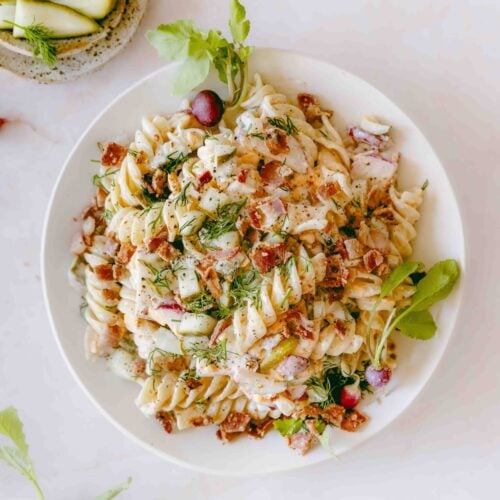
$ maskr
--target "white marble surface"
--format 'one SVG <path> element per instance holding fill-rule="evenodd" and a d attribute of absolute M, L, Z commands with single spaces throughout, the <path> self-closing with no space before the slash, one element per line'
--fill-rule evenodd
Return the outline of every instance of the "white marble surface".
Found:
<path fill-rule="evenodd" d="M 466 229 L 468 261 L 466 296 L 454 337 L 440 366 L 423 394 L 391 427 L 341 459 L 292 473 L 248 479 L 218 478 L 190 472 L 160 460 L 124 438 L 88 401 L 65 368 L 50 331 L 41 294 L 39 258 L 43 217 L 55 179 L 71 147 L 95 115 L 118 93 L 162 64 L 142 37 L 145 29 L 186 16 L 206 26 L 222 26 L 227 16 L 226 0 L 153 0 L 141 31 L 124 52 L 101 71 L 75 82 L 62 85 L 41 86 L 0 71 L 0 116 L 12 121 L 0 129 L 1 180 L 0 273 L 2 280 L 0 340 L 0 409 L 12 404 L 21 411 L 41 483 L 48 499 L 88 499 L 132 475 L 134 485 L 120 498 L 141 499 L 327 498 L 350 499 L 478 499 L 495 497 L 500 458 L 500 348 L 499 325 L 500 169 L 495 151 L 500 135 L 500 34 L 500 5 L 498 0 L 423 0 L 411 2 L 383 0 L 246 0 L 252 23 L 251 42 L 257 45 L 291 48 L 326 59 L 367 79 L 400 105 L 421 127 L 445 165 L 459 201 Z M 34 498 L 29 484 L 2 463 L 0 467 L 0 499 Z"/>

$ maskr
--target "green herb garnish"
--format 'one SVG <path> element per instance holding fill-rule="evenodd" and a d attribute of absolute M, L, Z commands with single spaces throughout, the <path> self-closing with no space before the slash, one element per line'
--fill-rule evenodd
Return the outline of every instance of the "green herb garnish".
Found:
<path fill-rule="evenodd" d="M 233 230 L 236 228 L 236 222 L 240 212 L 248 200 L 245 198 L 244 200 L 238 203 L 230 203 L 218 208 L 216 218 L 208 221 L 204 223 L 201 233 L 203 238 L 207 240 L 213 240 L 218 238 L 224 234 Z"/>
<path fill-rule="evenodd" d="M 208 290 L 205 290 L 185 304 L 185 307 L 189 312 L 199 314 L 203 313 L 213 308 L 216 304 L 215 300 Z"/>
<path fill-rule="evenodd" d="M 106 190 L 102 183 L 102 179 L 103 179 L 112 175 L 113 175 L 119 171 L 119 169 L 115 169 L 107 172 L 102 175 L 95 174 L 92 178 L 92 181 L 93 185 L 99 188 Z"/>
<path fill-rule="evenodd" d="M 274 427 L 282 436 L 287 437 L 292 435 L 298 432 L 302 429 L 303 425 L 303 420 L 299 419 L 289 418 L 282 418 L 274 420 L 273 425 Z"/>
<path fill-rule="evenodd" d="M 174 207 L 177 209 L 178 205 L 185 206 L 187 203 L 187 189 L 192 185 L 192 181 L 188 181 L 183 187 L 180 193 L 175 199 L 174 203 Z"/>
<path fill-rule="evenodd" d="M 203 31 L 198 28 L 190 20 L 181 20 L 171 24 L 158 26 L 157 30 L 149 31 L 146 36 L 148 40 L 156 49 L 161 58 L 183 62 L 176 76 L 173 87 L 174 94 L 183 95 L 189 92 L 202 83 L 208 77 L 211 65 L 215 68 L 221 81 L 227 84 L 229 93 L 226 106 L 231 107 L 236 105 L 245 97 L 247 86 L 247 61 L 251 51 L 251 47 L 242 45 L 248 35 L 250 28 L 250 22 L 246 18 L 246 10 L 238 0 L 231 0 L 229 25 L 232 37 L 232 43 L 225 39 L 220 31 L 216 30 Z"/>
<path fill-rule="evenodd" d="M 175 170 L 188 158 L 188 156 L 179 151 L 174 151 L 168 155 L 166 160 L 159 168 L 167 173 L 171 173 Z"/>
<path fill-rule="evenodd" d="M 287 115 L 285 119 L 277 118 L 268 118 L 267 120 L 270 125 L 276 128 L 283 130 L 287 136 L 295 134 L 299 132 L 297 128 L 289 116 Z"/>
<path fill-rule="evenodd" d="M 36 476 L 33 463 L 29 456 L 29 450 L 23 428 L 23 424 L 20 419 L 15 408 L 10 407 L 0 412 L 0 433 L 9 438 L 15 446 L 4 446 L 0 447 L 0 458 L 26 478 L 33 484 L 39 499 L 43 499 L 44 495 L 38 482 Z"/>
<path fill-rule="evenodd" d="M 127 489 L 128 489 L 132 482 L 132 477 L 128 477 L 128 479 L 124 482 L 117 486 L 100 495 L 95 499 L 98 500 L 111 500 L 115 498 L 120 494 Z"/>
<path fill-rule="evenodd" d="M 243 306 L 247 300 L 253 303 L 258 303 L 259 299 L 261 280 L 259 275 L 256 270 L 252 268 L 251 270 L 241 272 L 234 277 L 229 290 L 229 295 L 232 299 L 235 308 L 239 308 Z"/>
<path fill-rule="evenodd" d="M 36 24 L 34 23 L 28 26 L 23 26 L 7 20 L 3 21 L 14 27 L 21 28 L 24 32 L 25 38 L 27 42 L 31 47 L 33 51 L 33 55 L 40 58 L 47 66 L 51 67 L 55 65 L 57 61 L 57 48 L 53 39 L 54 32 L 42 24 L 40 23 Z"/>
<path fill-rule="evenodd" d="M 220 341 L 212 348 L 207 348 L 193 347 L 187 351 L 192 355 L 192 356 L 201 360 L 205 360 L 209 364 L 218 363 L 218 362 L 227 360 L 227 342 L 225 339 Z"/>

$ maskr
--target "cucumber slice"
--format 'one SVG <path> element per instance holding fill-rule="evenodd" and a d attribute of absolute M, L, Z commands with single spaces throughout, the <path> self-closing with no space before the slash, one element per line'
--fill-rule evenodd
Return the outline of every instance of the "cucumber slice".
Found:
<path fill-rule="evenodd" d="M 215 319 L 207 315 L 203 314 L 185 313 L 182 318 L 181 323 L 179 329 L 179 334 L 184 335 L 197 336 L 210 335 L 213 331 L 217 322 Z"/>
<path fill-rule="evenodd" d="M 66 7 L 48 2 L 43 2 L 24 0 L 18 0 L 15 12 L 15 23 L 22 26 L 27 26 L 40 23 L 49 29 L 54 33 L 53 38 L 66 38 L 90 34 L 98 31 L 101 27 L 95 21 L 84 16 Z M 15 26 L 13 33 L 14 37 L 20 38 L 24 38 L 24 30 Z"/>
<path fill-rule="evenodd" d="M 8 29 L 12 30 L 13 26 L 5 22 L 6 21 L 14 22 L 15 16 L 15 12 L 16 4 L 15 0 L 9 1 L 0 1 L 0 29 Z"/>
<path fill-rule="evenodd" d="M 55 3 L 69 7 L 77 11 L 86 16 L 96 19 L 101 19 L 107 16 L 115 6 L 116 0 L 51 0 Z"/>

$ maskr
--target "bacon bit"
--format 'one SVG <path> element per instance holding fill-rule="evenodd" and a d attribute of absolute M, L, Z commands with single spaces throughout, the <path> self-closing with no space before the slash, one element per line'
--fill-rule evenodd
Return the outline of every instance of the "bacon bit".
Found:
<path fill-rule="evenodd" d="M 164 227 L 160 232 L 150 239 L 147 243 L 147 247 L 149 252 L 155 252 L 158 248 L 162 242 L 166 241 L 168 237 L 168 230 Z"/>
<path fill-rule="evenodd" d="M 267 433 L 273 426 L 274 419 L 268 418 L 257 424 L 253 422 L 250 422 L 247 429 L 247 434 L 251 437 L 256 439 L 260 439 L 264 437 Z"/>
<path fill-rule="evenodd" d="M 137 357 L 133 360 L 132 365 L 132 374 L 136 377 L 138 377 L 144 374 L 145 372 L 146 365 L 146 361 L 139 357 Z"/>
<path fill-rule="evenodd" d="M 325 280 L 321 283 L 326 287 L 336 288 L 343 287 L 347 284 L 347 280 L 349 276 L 349 272 L 347 268 L 346 268 L 340 255 L 335 255 L 327 257 L 327 270 Z"/>
<path fill-rule="evenodd" d="M 107 325 L 103 340 L 103 344 L 107 347 L 110 347 L 114 348 L 118 347 L 120 341 L 126 332 L 118 325 Z"/>
<path fill-rule="evenodd" d="M 292 377 L 297 375 L 301 373 L 308 368 L 309 364 L 309 360 L 303 357 L 294 355 L 290 355 L 283 360 L 277 367 L 277 372 L 286 377 Z"/>
<path fill-rule="evenodd" d="M 244 169 L 238 174 L 237 181 L 241 183 L 245 183 L 249 172 L 248 169 Z"/>
<path fill-rule="evenodd" d="M 234 436 L 229 435 L 245 432 L 250 421 L 250 416 L 246 414 L 239 412 L 231 412 L 220 425 L 219 429 L 216 436 L 224 442 L 230 441 Z"/>
<path fill-rule="evenodd" d="M 101 161 L 102 165 L 108 167 L 115 166 L 121 163 L 125 157 L 127 153 L 127 148 L 120 145 L 114 142 L 110 142 L 105 145 L 104 150 L 101 157 Z"/>
<path fill-rule="evenodd" d="M 224 331 L 224 330 L 230 326 L 231 326 L 232 322 L 230 318 L 225 318 L 218 321 L 212 334 L 209 341 L 209 347 L 214 347 L 216 344 L 219 337 Z"/>
<path fill-rule="evenodd" d="M 346 331 L 346 327 L 344 321 L 343 321 L 339 319 L 335 319 L 334 322 L 335 327 L 339 333 L 342 338 L 345 337 Z"/>
<path fill-rule="evenodd" d="M 340 186 L 337 181 L 333 183 L 328 183 L 324 185 L 321 185 L 318 189 L 319 194 L 325 198 L 332 198 L 335 194 L 341 190 Z"/>
<path fill-rule="evenodd" d="M 266 227 L 270 227 L 278 220 L 281 215 L 285 215 L 287 213 L 285 204 L 279 197 L 249 204 L 247 206 L 247 211 L 252 227 L 259 230 L 264 227 L 264 222 L 266 222 Z"/>
<path fill-rule="evenodd" d="M 276 128 L 272 128 L 266 133 L 265 142 L 268 149 L 270 153 L 274 155 L 285 154 L 289 152 L 290 148 L 288 145 L 287 137 L 285 132 Z"/>
<path fill-rule="evenodd" d="M 157 255 L 162 259 L 167 262 L 171 262 L 174 258 L 179 252 L 178 251 L 175 247 L 166 241 L 162 241 L 159 245 L 156 250 Z"/>
<path fill-rule="evenodd" d="M 309 432 L 302 431 L 296 433 L 291 436 L 287 437 L 287 443 L 289 447 L 298 451 L 302 455 L 308 452 L 316 442 L 316 437 Z"/>
<path fill-rule="evenodd" d="M 373 249 L 364 254 L 363 259 L 364 264 L 368 272 L 370 272 L 384 262 L 384 258 L 382 254 L 377 250 Z"/>
<path fill-rule="evenodd" d="M 127 272 L 126 267 L 123 266 L 119 264 L 115 264 L 112 268 L 113 272 L 113 279 L 117 280 L 121 280 L 125 277 Z"/>
<path fill-rule="evenodd" d="M 300 109 L 304 112 L 307 121 L 311 122 L 325 114 L 328 116 L 332 116 L 333 113 L 330 111 L 322 111 L 319 104 L 317 98 L 313 95 L 306 93 L 300 93 L 297 95 L 297 99 Z"/>
<path fill-rule="evenodd" d="M 251 258 L 254 264 L 261 273 L 266 273 L 276 266 L 283 263 L 285 259 L 286 248 L 287 248 L 285 243 L 268 244 L 266 243 L 259 243 L 252 249 Z"/>
<path fill-rule="evenodd" d="M 158 196 L 163 196 L 164 194 L 165 186 L 167 182 L 168 178 L 167 173 L 162 170 L 163 169 L 157 168 L 152 177 L 151 186 L 154 192 Z"/>
<path fill-rule="evenodd" d="M 136 247 L 130 243 L 126 242 L 121 245 L 116 259 L 119 264 L 125 265 L 129 263 L 136 250 Z"/>
<path fill-rule="evenodd" d="M 102 292 L 103 298 L 108 301 L 113 300 L 115 300 L 119 298 L 119 293 L 113 290 L 105 289 L 103 289 Z"/>
<path fill-rule="evenodd" d="M 393 209 L 389 207 L 377 207 L 373 212 L 373 216 L 377 218 L 378 219 L 380 219 L 387 224 L 392 225 L 393 225 L 397 224 L 397 220 L 395 218 L 395 214 Z"/>
<path fill-rule="evenodd" d="M 313 322 L 307 319 L 306 316 L 296 309 L 290 309 L 284 314 L 285 318 L 286 324 L 290 332 L 297 335 L 302 338 L 307 339 L 313 339 Z"/>
<path fill-rule="evenodd" d="M 348 257 L 348 253 L 343 239 L 337 239 L 335 242 L 335 252 L 339 254 L 342 258 L 343 259 L 347 259 Z"/>
<path fill-rule="evenodd" d="M 212 176 L 211 172 L 207 170 L 200 175 L 198 179 L 199 185 L 202 186 L 207 183 L 211 181 L 213 177 Z"/>
<path fill-rule="evenodd" d="M 191 390 L 195 389 L 200 386 L 202 385 L 201 381 L 195 378 L 191 377 L 190 377 L 185 380 L 185 385 Z"/>
<path fill-rule="evenodd" d="M 70 246 L 70 252 L 77 256 L 81 255 L 85 252 L 86 248 L 86 244 L 84 240 L 83 234 L 80 232 L 73 236 Z"/>
<path fill-rule="evenodd" d="M 320 416 L 328 423 L 333 425 L 340 426 L 343 420 L 345 409 L 343 406 L 333 403 L 322 410 Z"/>
<path fill-rule="evenodd" d="M 164 368 L 170 371 L 181 372 L 187 368 L 187 364 L 185 358 L 178 356 L 170 357 L 172 356 L 167 356 L 162 359 L 161 364 Z"/>
<path fill-rule="evenodd" d="M 155 416 L 155 417 L 161 424 L 166 432 L 170 434 L 172 432 L 174 420 L 170 413 L 165 411 L 158 411 Z"/>
<path fill-rule="evenodd" d="M 94 271 L 98 279 L 108 281 L 113 280 L 113 266 L 110 264 L 105 264 L 103 265 L 99 265 L 95 266 Z"/>
<path fill-rule="evenodd" d="M 235 247 L 235 248 L 227 250 L 216 250 L 208 252 L 207 255 L 210 259 L 217 260 L 229 260 L 233 258 L 239 253 L 240 249 L 240 247 Z"/>
<path fill-rule="evenodd" d="M 179 312 L 185 312 L 185 308 L 181 305 L 174 301 L 168 301 L 170 302 L 165 302 L 158 305 L 156 309 L 160 309 L 171 310 Z"/>
<path fill-rule="evenodd" d="M 258 209 L 256 205 L 252 207 L 247 207 L 247 211 L 250 221 L 251 225 L 256 229 L 261 229 L 264 218 L 263 216 Z"/>
<path fill-rule="evenodd" d="M 277 160 L 273 160 L 263 165 L 260 174 L 264 185 L 266 186 L 267 190 L 273 190 L 283 186 L 287 185 L 286 181 L 281 172 L 283 164 Z"/>
<path fill-rule="evenodd" d="M 214 298 L 219 299 L 222 295 L 222 290 L 220 282 L 217 273 L 213 267 L 209 266 L 210 267 L 204 269 L 199 266 L 200 275 L 201 273 L 201 278 L 204 282 Z"/>
<path fill-rule="evenodd" d="M 0 118 L 0 128 L 4 126 L 4 125 L 8 123 L 8 120 L 4 118 Z"/>
<path fill-rule="evenodd" d="M 348 413 L 346 413 L 341 423 L 340 427 L 344 430 L 350 432 L 355 432 L 368 418 L 357 410 L 353 410 Z"/>
<path fill-rule="evenodd" d="M 105 202 L 107 195 L 106 191 L 101 188 L 98 188 L 95 195 L 94 200 L 94 201 L 96 208 L 103 208 L 105 204 Z"/>

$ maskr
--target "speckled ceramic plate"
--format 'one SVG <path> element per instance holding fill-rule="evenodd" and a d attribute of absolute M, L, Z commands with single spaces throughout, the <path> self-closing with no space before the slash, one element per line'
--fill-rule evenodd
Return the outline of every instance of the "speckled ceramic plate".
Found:
<path fill-rule="evenodd" d="M 30 55 L 29 45 L 23 40 L 13 38 L 10 32 L 0 31 L 0 66 L 23 77 L 34 79 L 42 83 L 62 82 L 72 80 L 99 68 L 119 53 L 130 40 L 137 30 L 146 9 L 148 0 L 118 0 L 113 12 L 101 22 L 101 30 L 91 35 L 61 40 L 56 41 L 59 57 L 57 64 L 52 68 L 48 67 L 39 60 Z"/>
<path fill-rule="evenodd" d="M 271 432 L 263 440 L 241 439 L 224 446 L 215 436 L 215 427 L 196 428 L 167 435 L 156 421 L 146 419 L 133 402 L 140 390 L 137 384 L 123 380 L 111 373 L 104 360 L 86 361 L 84 351 L 84 322 L 79 314 L 80 297 L 77 291 L 71 291 L 67 278 L 72 259 L 69 251 L 71 238 L 80 228 L 73 219 L 90 201 L 94 188 L 90 179 L 98 167 L 88 161 L 98 155 L 97 142 L 120 137 L 132 137 L 143 116 L 173 112 L 179 108 L 180 100 L 169 93 L 177 67 L 173 63 L 146 77 L 114 100 L 93 122 L 75 146 L 66 163 L 56 185 L 47 215 L 42 246 L 42 272 L 45 296 L 54 332 L 64 358 L 85 393 L 118 429 L 161 457 L 196 470 L 226 475 L 244 475 L 288 470 L 316 463 L 330 458 L 329 454 L 319 446 L 303 457 L 291 451 L 277 432 Z M 393 126 L 392 136 L 402 156 L 399 183 L 403 188 L 422 184 L 425 179 L 429 179 L 415 246 L 414 258 L 430 264 L 445 258 L 456 258 L 465 274 L 465 255 L 463 230 L 458 206 L 444 168 L 428 142 L 418 128 L 404 112 L 379 91 L 358 77 L 325 62 L 283 50 L 257 49 L 250 59 L 250 73 L 260 72 L 264 79 L 292 98 L 300 91 L 316 94 L 325 108 L 335 110 L 334 123 L 338 130 L 345 130 L 346 123 L 357 123 L 364 114 L 373 114 Z M 401 336 L 397 338 L 399 364 L 383 398 L 363 402 L 361 409 L 370 419 L 358 432 L 351 433 L 334 430 L 333 450 L 338 456 L 374 435 L 389 424 L 409 406 L 429 380 L 443 353 L 452 334 L 464 283 L 463 278 L 451 295 L 432 309 L 440 329 L 430 341 L 419 342 Z M 222 91 L 221 85 L 213 76 L 202 87 Z M 341 470 L 332 462 L 332 482 Z"/>

